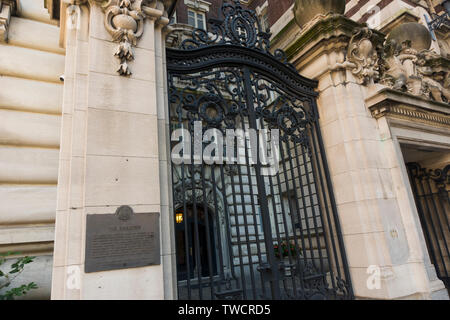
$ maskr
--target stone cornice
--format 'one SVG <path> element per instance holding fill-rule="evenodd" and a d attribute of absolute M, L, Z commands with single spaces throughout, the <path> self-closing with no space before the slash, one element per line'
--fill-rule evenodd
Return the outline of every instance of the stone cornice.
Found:
<path fill-rule="evenodd" d="M 450 128 L 450 108 L 448 104 L 432 101 L 428 99 L 416 96 L 408 93 L 402 92 L 388 88 L 383 88 L 380 90 L 376 91 L 366 99 L 366 104 L 373 117 L 377 119 L 384 117 L 406 120 L 416 123 L 421 123 L 433 126 L 433 127 Z"/>
<path fill-rule="evenodd" d="M 17 6 L 17 1 L 15 0 L 0 0 L 0 42 L 6 42 L 8 39 L 8 32 L 11 16 L 15 14 Z"/>
<path fill-rule="evenodd" d="M 295 34 L 293 41 L 284 48 L 290 62 L 294 64 L 300 72 L 311 78 L 318 79 L 328 72 L 343 72 L 342 81 L 351 81 L 366 85 L 374 83 L 379 76 L 379 59 L 385 35 L 375 30 L 369 29 L 366 24 L 361 24 L 349 19 L 342 15 L 336 14 L 318 15 L 301 30 L 295 25 L 281 32 L 272 42 L 281 44 L 279 38 L 284 34 L 291 38 Z M 319 59 L 324 54 L 328 55 L 328 59 Z"/>

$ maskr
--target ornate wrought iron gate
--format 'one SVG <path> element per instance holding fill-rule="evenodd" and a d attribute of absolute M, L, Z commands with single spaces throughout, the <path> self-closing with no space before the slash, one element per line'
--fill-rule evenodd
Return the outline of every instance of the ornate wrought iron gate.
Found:
<path fill-rule="evenodd" d="M 430 170 L 422 167 L 417 163 L 409 163 L 408 168 L 416 203 L 430 258 L 435 267 L 438 278 L 442 280 L 450 293 L 450 226 L 449 222 L 450 218 L 450 164 L 443 169 Z"/>
<path fill-rule="evenodd" d="M 349 299 L 353 297 L 346 257 L 319 127 L 315 88 L 317 83 L 299 75 L 293 66 L 288 63 L 282 51 L 269 52 L 270 34 L 263 31 L 254 12 L 243 8 L 238 0 L 222 5 L 223 21 L 210 21 L 209 31 L 195 29 L 191 37 L 180 42 L 179 47 L 167 49 L 170 121 L 173 149 L 172 175 L 177 255 L 178 295 L 180 299 Z"/>

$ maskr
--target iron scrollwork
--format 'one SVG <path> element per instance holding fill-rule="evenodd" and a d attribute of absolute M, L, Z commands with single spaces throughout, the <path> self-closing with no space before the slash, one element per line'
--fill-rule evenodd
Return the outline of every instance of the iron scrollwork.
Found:
<path fill-rule="evenodd" d="M 258 145 L 251 146 L 251 138 L 244 138 L 244 149 L 234 145 L 233 161 L 245 154 L 243 162 L 204 164 L 191 163 L 172 166 L 174 198 L 178 208 L 190 209 L 193 217 L 202 212 L 205 218 L 211 210 L 211 217 L 216 225 L 210 226 L 205 220 L 202 233 L 211 243 L 208 249 L 197 240 L 199 225 L 194 223 L 193 233 L 185 219 L 186 226 L 178 225 L 178 229 L 183 231 L 184 256 L 180 257 L 185 274 L 192 274 L 191 278 L 179 278 L 178 288 L 184 298 L 253 299 L 352 299 L 353 295 L 344 249 L 341 243 L 336 241 L 340 236 L 329 214 L 337 216 L 335 204 L 327 202 L 327 186 L 321 173 L 326 172 L 320 149 L 321 140 L 318 134 L 318 114 L 315 102 L 317 82 L 300 76 L 281 50 L 270 51 L 270 34 L 262 29 L 255 12 L 247 9 L 237 0 L 222 5 L 223 19 L 210 21 L 209 31 L 194 29 L 191 38 L 183 40 L 178 48 L 167 48 L 167 58 L 170 120 L 172 129 L 184 128 L 192 136 L 200 121 L 203 134 L 210 129 L 217 129 L 224 135 L 231 129 L 246 131 L 251 128 L 256 132 L 278 129 L 279 135 L 267 134 L 266 138 L 279 137 L 279 146 L 271 140 L 268 149 L 279 152 L 274 161 L 280 168 L 270 177 L 262 175 L 263 161 L 249 162 L 254 150 L 258 153 Z M 290 253 L 288 264 L 275 256 L 275 242 L 282 243 L 280 234 L 296 244 L 296 251 Z M 313 240 L 322 246 L 312 251 Z M 314 213 L 310 219 L 304 219 L 307 212 Z M 213 270 L 217 263 L 216 275 L 204 270 Z"/>
<path fill-rule="evenodd" d="M 270 40 L 271 34 L 265 30 L 262 29 L 261 24 L 255 12 L 252 10 L 247 9 L 242 6 L 239 0 L 233 0 L 233 3 L 224 3 L 221 9 L 224 19 L 222 20 L 210 20 L 210 30 L 194 29 L 192 33 L 192 38 L 184 40 L 181 44 L 180 49 L 185 50 L 189 50 L 216 45 L 235 45 L 257 50 L 271 55 L 278 60 L 289 65 L 290 67 L 296 69 L 292 65 L 287 62 L 286 54 L 281 50 L 275 50 L 273 55 L 270 50 Z"/>

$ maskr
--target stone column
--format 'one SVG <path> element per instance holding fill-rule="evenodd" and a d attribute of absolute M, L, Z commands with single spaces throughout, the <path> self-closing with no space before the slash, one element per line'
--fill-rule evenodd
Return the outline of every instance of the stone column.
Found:
<path fill-rule="evenodd" d="M 374 87 L 374 80 L 378 75 L 379 46 L 384 42 L 384 35 L 346 18 L 342 15 L 329 14 L 318 17 L 298 32 L 297 40 L 289 45 L 283 45 L 280 34 L 274 41 L 285 49 L 290 59 L 302 75 L 319 81 L 319 93 L 318 104 L 321 127 L 332 179 L 355 294 L 357 298 L 396 299 L 430 299 L 430 287 L 427 275 L 419 221 L 415 217 L 406 191 L 407 185 L 404 175 L 401 155 L 385 135 L 385 129 L 372 116 L 365 103 L 369 88 Z M 295 34 L 294 30 L 285 34 Z"/>
<path fill-rule="evenodd" d="M 164 57 L 165 47 L 164 43 L 166 27 L 169 21 L 167 12 L 174 2 L 167 0 L 108 0 L 65 0 L 62 5 L 61 20 L 61 42 L 66 48 L 66 58 L 62 129 L 57 202 L 56 227 L 52 290 L 52 299 L 170 299 L 174 297 L 175 285 L 172 279 L 174 264 L 171 211 L 169 207 L 171 190 L 170 183 L 167 136 L 168 132 Z M 86 228 L 86 216 L 90 214 L 112 214 L 122 205 L 128 205 L 137 213 L 160 212 L 161 265 L 103 272 L 84 273 Z"/>

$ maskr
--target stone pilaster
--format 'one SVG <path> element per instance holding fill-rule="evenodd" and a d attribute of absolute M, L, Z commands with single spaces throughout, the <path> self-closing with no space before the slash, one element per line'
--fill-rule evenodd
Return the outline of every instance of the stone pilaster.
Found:
<path fill-rule="evenodd" d="M 330 14 L 313 19 L 302 31 L 295 31 L 296 26 L 288 26 L 283 34 L 274 37 L 274 44 L 284 49 L 301 74 L 319 81 L 319 93 L 318 104 L 321 128 L 328 159 L 355 294 L 357 298 L 398 299 L 406 298 L 429 299 L 431 290 L 426 270 L 426 261 L 421 228 L 414 209 L 414 201 L 407 196 L 408 181 L 401 169 L 404 165 L 401 154 L 394 144 L 385 137 L 383 129 L 371 113 L 366 104 L 369 89 L 380 76 L 379 61 L 384 35 L 339 15 Z M 297 34 L 295 42 L 289 39 L 290 34 Z"/>
<path fill-rule="evenodd" d="M 62 6 L 61 19 L 63 23 L 61 40 L 66 48 L 66 60 L 60 160 L 58 187 L 56 225 L 52 295 L 53 299 L 167 299 L 174 298 L 173 266 L 174 256 L 170 203 L 169 164 L 167 148 L 168 122 L 166 99 L 164 56 L 164 29 L 168 22 L 167 11 L 172 1 L 155 0 L 151 1 L 131 0 L 122 1 L 66 0 Z M 123 205 L 130 205 L 135 212 L 160 212 L 161 265 L 157 266 L 84 274 L 86 219 L 87 214 L 110 214 Z"/>
<path fill-rule="evenodd" d="M 0 42 L 6 42 L 8 39 L 8 31 L 11 17 L 15 12 L 17 7 L 16 0 L 0 0 Z"/>

